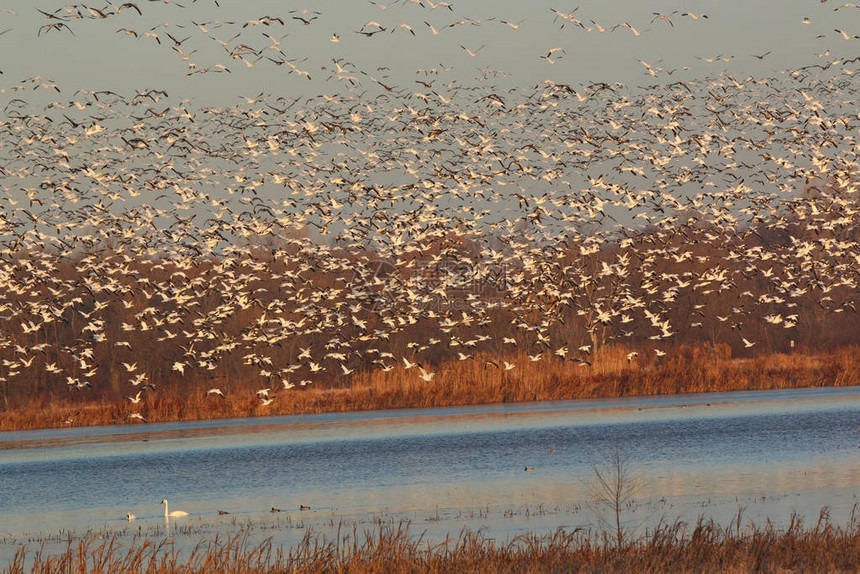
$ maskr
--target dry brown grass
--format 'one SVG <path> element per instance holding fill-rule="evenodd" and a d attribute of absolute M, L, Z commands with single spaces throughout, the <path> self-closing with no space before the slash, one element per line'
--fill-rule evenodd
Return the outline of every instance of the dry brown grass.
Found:
<path fill-rule="evenodd" d="M 507 543 L 499 543 L 476 532 L 465 531 L 440 543 L 433 543 L 411 533 L 407 524 L 380 524 L 368 531 L 339 532 L 331 539 L 308 533 L 297 546 L 286 549 L 275 547 L 270 539 L 254 546 L 245 530 L 222 540 L 200 544 L 188 555 L 176 550 L 169 542 L 135 538 L 126 548 L 119 537 L 71 539 L 64 552 L 50 556 L 40 550 L 30 555 L 24 546 L 5 572 L 17 574 L 29 571 L 38 574 L 77 572 L 105 573 L 136 572 L 157 574 L 180 573 L 354 573 L 377 572 L 402 573 L 558 573 L 581 572 L 699 573 L 796 572 L 860 572 L 860 524 L 855 513 L 846 527 L 832 526 L 824 509 L 816 527 L 807 528 L 795 517 L 787 529 L 741 527 L 739 523 L 725 527 L 701 519 L 695 526 L 679 521 L 659 525 L 643 537 L 618 549 L 610 535 L 560 530 L 547 535 L 524 534 Z"/>
<path fill-rule="evenodd" d="M 531 361 L 524 351 L 500 356 L 478 351 L 473 359 L 448 361 L 427 369 L 438 373 L 431 382 L 422 381 L 415 369 L 406 370 L 400 364 L 388 373 L 380 370 L 359 373 L 338 387 L 310 386 L 276 393 L 274 403 L 263 407 L 254 394 L 255 388 L 249 383 L 236 383 L 224 388 L 228 398 L 209 396 L 200 388 L 149 395 L 140 404 L 66 401 L 43 404 L 34 399 L 31 403 L 5 412 L 0 422 L 0 431 L 63 426 L 68 418 L 74 426 L 126 423 L 133 412 L 141 413 L 149 422 L 192 420 L 381 409 L 434 407 L 513 402 L 662 395 L 670 394 L 860 385 L 860 347 L 848 347 L 828 352 L 799 352 L 791 354 L 767 354 L 744 359 L 731 359 L 728 348 L 702 345 L 668 348 L 666 356 L 658 357 L 651 349 L 639 348 L 639 355 L 628 361 L 629 348 L 608 347 L 589 365 L 546 355 L 539 361 Z M 511 362 L 517 366 L 508 372 L 487 362 Z"/>

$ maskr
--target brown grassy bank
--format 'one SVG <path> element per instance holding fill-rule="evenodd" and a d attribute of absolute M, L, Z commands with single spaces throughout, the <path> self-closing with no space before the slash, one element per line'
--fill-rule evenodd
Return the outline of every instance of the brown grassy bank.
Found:
<path fill-rule="evenodd" d="M 739 523 L 725 527 L 701 520 L 695 526 L 680 522 L 661 525 L 634 542 L 617 549 L 611 536 L 592 536 L 580 530 L 561 530 L 545 535 L 526 534 L 501 544 L 478 533 L 463 531 L 458 538 L 432 544 L 409 532 L 408 525 L 381 525 L 375 530 L 340 533 L 333 541 L 308 533 L 300 544 L 286 549 L 274 546 L 270 540 L 258 545 L 251 544 L 246 533 L 240 532 L 224 540 L 201 544 L 191 553 L 177 551 L 169 542 L 138 538 L 129 541 L 116 537 L 69 540 L 65 550 L 56 555 L 22 547 L 6 572 L 16 574 L 28 571 L 38 574 L 74 572 L 109 573 L 117 572 L 174 573 L 343 573 L 376 572 L 403 573 L 558 573 L 581 572 L 697 573 L 708 572 L 735 573 L 758 572 L 860 572 L 860 526 L 855 517 L 844 527 L 830 525 L 824 511 L 816 527 L 806 527 L 796 518 L 786 530 L 753 527 L 741 528 Z"/>
<path fill-rule="evenodd" d="M 511 402 L 660 395 L 671 394 L 860 385 L 860 347 L 853 346 L 826 352 L 798 352 L 791 354 L 767 354 L 745 359 L 731 359 L 727 350 L 705 346 L 680 346 L 659 357 L 645 348 L 629 360 L 630 348 L 608 348 L 590 365 L 549 356 L 533 362 L 524 351 L 500 357 L 483 352 L 466 361 L 449 361 L 426 369 L 437 373 L 431 382 L 420 379 L 417 368 L 406 369 L 400 364 L 394 370 L 355 374 L 348 383 L 325 388 L 313 385 L 271 392 L 274 402 L 263 407 L 251 384 L 238 382 L 222 387 L 226 397 L 208 396 L 204 387 L 150 394 L 137 406 L 129 402 L 41 401 L 37 398 L 0 416 L 0 430 L 10 430 L 139 422 L 128 415 L 139 412 L 147 422 L 190 420 L 379 409 L 418 408 Z M 504 360 L 516 366 L 505 371 Z"/>

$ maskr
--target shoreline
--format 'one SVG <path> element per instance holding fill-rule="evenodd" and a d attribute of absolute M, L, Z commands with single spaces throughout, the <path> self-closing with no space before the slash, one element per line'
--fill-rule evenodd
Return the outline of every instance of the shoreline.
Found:
<path fill-rule="evenodd" d="M 743 507 L 732 521 L 722 525 L 701 515 L 695 522 L 662 520 L 639 536 L 625 530 L 620 537 L 610 530 L 586 528 L 559 528 L 549 533 L 526 532 L 501 542 L 478 531 L 462 528 L 457 536 L 438 542 L 425 538 L 411 521 L 376 519 L 368 528 L 338 527 L 334 537 L 307 529 L 298 543 L 282 546 L 269 537 L 260 540 L 251 524 L 240 524 L 226 536 L 202 539 L 191 547 L 174 544 L 173 537 L 192 535 L 183 531 L 176 534 L 136 532 L 70 534 L 20 545 L 2 572 L 16 573 L 28 571 L 48 573 L 72 570 L 103 572 L 138 570 L 144 563 L 157 572 L 357 572 L 361 571 L 458 572 L 517 571 L 563 572 L 586 570 L 590 572 L 681 572 L 730 571 L 857 572 L 860 561 L 860 524 L 856 506 L 846 524 L 833 524 L 827 508 L 822 508 L 815 526 L 807 525 L 802 517 L 793 514 L 786 528 L 778 528 L 769 522 L 763 527 L 743 518 Z"/>
<path fill-rule="evenodd" d="M 850 346 L 828 351 L 799 351 L 791 354 L 773 353 L 738 359 L 713 356 L 706 346 L 683 346 L 658 360 L 650 356 L 634 365 L 626 359 L 629 348 L 609 348 L 590 365 L 574 365 L 560 361 L 530 362 L 525 353 L 505 355 L 505 359 L 518 367 L 510 372 L 485 366 L 495 357 L 477 354 L 475 360 L 466 362 L 450 360 L 434 367 L 438 375 L 432 382 L 425 382 L 406 369 L 384 372 L 357 373 L 346 387 L 310 387 L 272 392 L 273 402 L 262 407 L 250 383 L 235 383 L 225 397 L 210 397 L 199 383 L 148 396 L 140 405 L 133 405 L 124 399 L 117 401 L 33 401 L 2 412 L 0 431 L 9 431 L 121 424 L 134 424 L 379 410 L 443 407 L 521 402 L 638 397 L 740 391 L 758 391 L 813 387 L 843 387 L 860 385 L 860 346 Z M 130 418 L 134 412 L 142 418 Z"/>

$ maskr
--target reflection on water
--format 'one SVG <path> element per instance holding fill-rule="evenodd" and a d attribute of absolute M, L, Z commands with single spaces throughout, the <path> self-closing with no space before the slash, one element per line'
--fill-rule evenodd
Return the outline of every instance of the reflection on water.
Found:
<path fill-rule="evenodd" d="M 0 433 L 0 507 L 2 514 L 0 557 L 7 557 L 21 539 L 63 531 L 96 529 L 165 532 L 162 498 L 193 515 L 171 521 L 172 525 L 194 525 L 184 534 L 189 542 L 248 523 L 284 543 L 298 540 L 309 528 L 322 533 L 344 520 L 363 523 L 379 516 L 416 523 L 431 536 L 456 533 L 464 526 L 487 529 L 494 536 L 508 536 L 523 531 L 594 525 L 596 519 L 588 483 L 606 453 L 619 444 L 642 483 L 630 519 L 655 520 L 662 516 L 693 520 L 701 513 L 727 522 L 742 505 L 749 519 L 785 521 L 793 511 L 815 518 L 822 506 L 831 506 L 833 519 L 846 519 L 858 496 L 859 468 L 860 387 L 595 401 L 582 401 L 285 417 L 8 433 Z M 125 512 L 133 512 L 139 518 L 129 524 Z"/>

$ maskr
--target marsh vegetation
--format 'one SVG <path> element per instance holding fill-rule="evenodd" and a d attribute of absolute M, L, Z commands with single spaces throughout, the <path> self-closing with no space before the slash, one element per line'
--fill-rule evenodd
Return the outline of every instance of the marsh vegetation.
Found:
<path fill-rule="evenodd" d="M 169 539 L 98 537 L 69 538 L 60 554 L 43 554 L 37 543 L 21 549 L 5 572 L 11 574 L 30 572 L 34 574 L 139 572 L 150 574 L 197 573 L 357 573 L 362 572 L 427 573 L 543 572 L 550 573 L 587 572 L 699 573 L 704 572 L 858 572 L 860 561 L 860 525 L 856 512 L 848 524 L 835 525 L 830 522 L 825 508 L 816 524 L 808 526 L 795 516 L 786 530 L 743 523 L 741 510 L 735 523 L 722 527 L 709 520 L 663 523 L 637 537 L 620 542 L 612 533 L 562 529 L 547 535 L 524 534 L 506 542 L 487 538 L 478 531 L 466 531 L 440 542 L 426 541 L 410 524 L 381 524 L 362 530 L 356 528 L 329 538 L 308 533 L 300 543 L 290 548 L 275 547 L 269 540 L 255 545 L 242 530 L 230 536 L 202 543 L 189 553 L 176 550 Z"/>
<path fill-rule="evenodd" d="M 0 417 L 0 430 L 126 423 L 131 413 L 140 413 L 149 422 L 211 419 L 381 409 L 418 408 L 532 401 L 664 395 L 691 393 L 860 385 L 860 347 L 849 346 L 830 351 L 798 351 L 791 353 L 760 354 L 750 358 L 732 359 L 728 347 L 694 345 L 674 347 L 665 358 L 643 352 L 633 361 L 628 360 L 631 347 L 608 347 L 587 366 L 560 360 L 530 361 L 527 352 L 511 352 L 502 359 L 518 365 L 516 373 L 484 366 L 486 361 L 499 359 L 498 355 L 477 352 L 475 361 L 446 360 L 435 367 L 439 375 L 429 382 L 421 381 L 409 370 L 357 372 L 348 383 L 321 384 L 274 394 L 274 402 L 263 407 L 255 392 L 258 381 L 239 378 L 231 383 L 232 393 L 224 397 L 206 396 L 204 380 L 175 382 L 157 393 L 145 395 L 139 404 L 99 394 L 43 396 L 30 394 L 22 397 Z"/>

